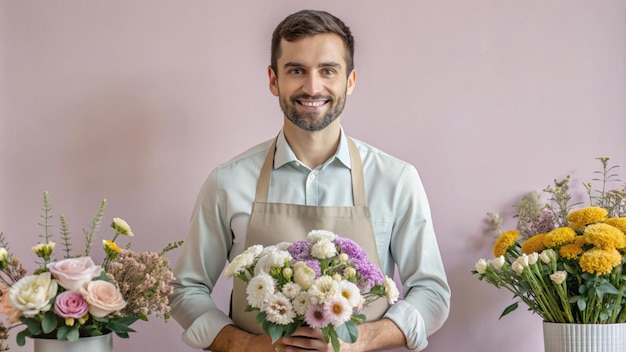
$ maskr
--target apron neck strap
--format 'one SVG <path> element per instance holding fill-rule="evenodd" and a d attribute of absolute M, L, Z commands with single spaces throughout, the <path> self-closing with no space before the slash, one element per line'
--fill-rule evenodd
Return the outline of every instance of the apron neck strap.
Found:
<path fill-rule="evenodd" d="M 353 141 L 349 136 L 347 139 L 351 163 L 351 167 L 352 189 L 354 206 L 362 207 L 366 207 L 366 202 L 364 180 L 362 162 L 358 149 Z M 274 139 L 268 151 L 257 182 L 255 202 L 266 203 L 268 202 L 271 175 L 276 146 L 276 139 Z"/>

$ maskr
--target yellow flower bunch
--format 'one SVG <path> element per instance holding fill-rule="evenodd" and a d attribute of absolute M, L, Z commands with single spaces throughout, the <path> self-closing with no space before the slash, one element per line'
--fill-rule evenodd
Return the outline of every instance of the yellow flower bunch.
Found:
<path fill-rule="evenodd" d="M 597 324 L 626 322 L 626 300 L 623 295 L 626 290 L 626 184 L 617 189 L 610 189 L 608 184 L 618 182 L 613 166 L 608 166 L 608 158 L 599 158 L 604 169 L 600 172 L 604 177 L 593 179 L 604 184 L 595 189 L 591 183 L 583 184 L 589 197 L 589 206 L 573 209 L 577 204 L 570 204 L 573 198 L 570 193 L 569 176 L 544 189 L 550 196 L 548 203 L 542 204 L 537 192 L 531 192 L 516 205 L 518 222 L 515 229 L 503 232 L 500 227 L 501 219 L 495 212 L 489 212 L 493 230 L 502 233 L 495 241 L 492 260 L 480 259 L 472 271 L 479 278 L 497 287 L 506 289 L 546 321 L 560 323 Z M 504 316 L 519 306 L 517 301 L 504 310 Z"/>

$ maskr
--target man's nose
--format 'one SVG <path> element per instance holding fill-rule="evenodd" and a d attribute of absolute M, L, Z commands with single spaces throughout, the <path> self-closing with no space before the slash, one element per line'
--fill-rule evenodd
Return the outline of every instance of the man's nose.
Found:
<path fill-rule="evenodd" d="M 302 88 L 304 93 L 308 94 L 309 95 L 314 96 L 321 92 L 323 89 L 323 83 L 322 78 L 315 74 L 312 74 L 307 76 L 305 80 Z"/>

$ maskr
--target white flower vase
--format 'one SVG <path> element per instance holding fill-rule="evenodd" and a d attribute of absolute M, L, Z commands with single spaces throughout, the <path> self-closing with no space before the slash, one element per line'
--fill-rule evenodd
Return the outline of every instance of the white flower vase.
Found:
<path fill-rule="evenodd" d="M 33 338 L 34 344 L 34 352 L 113 352 L 113 334 L 109 333 L 101 336 L 79 338 L 79 340 L 74 342 L 68 341 L 62 341 L 54 339 Z"/>
<path fill-rule="evenodd" d="M 545 352 L 622 352 L 626 351 L 626 323 L 616 324 L 565 324 L 544 322 L 543 325 Z"/>

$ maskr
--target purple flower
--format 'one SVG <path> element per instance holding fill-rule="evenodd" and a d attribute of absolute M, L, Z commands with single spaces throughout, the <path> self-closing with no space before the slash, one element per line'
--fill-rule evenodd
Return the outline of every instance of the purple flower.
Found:
<path fill-rule="evenodd" d="M 357 273 L 357 285 L 361 291 L 369 291 L 372 287 L 376 285 L 380 285 L 384 284 L 384 276 L 381 270 L 376 266 L 369 262 L 367 258 L 364 260 L 360 260 L 354 262 Z"/>
<path fill-rule="evenodd" d="M 306 261 L 312 259 L 310 254 L 311 244 L 307 241 L 297 241 L 290 245 L 287 250 L 296 261 Z"/>
<path fill-rule="evenodd" d="M 66 291 L 59 294 L 56 299 L 54 311 L 55 309 L 56 314 L 63 318 L 74 318 L 76 319 L 84 317 L 87 313 L 89 308 L 88 304 L 81 295 L 75 292 L 71 291 Z"/>
<path fill-rule="evenodd" d="M 367 256 L 365 252 L 362 247 L 360 247 L 357 243 L 350 239 L 342 237 L 337 236 L 333 242 L 340 248 L 340 252 L 347 254 L 352 260 L 366 260 Z"/>

